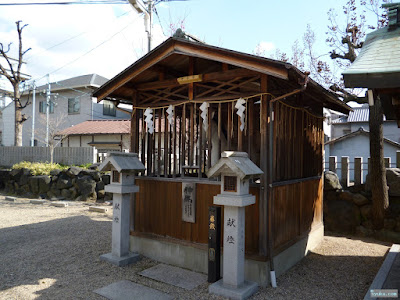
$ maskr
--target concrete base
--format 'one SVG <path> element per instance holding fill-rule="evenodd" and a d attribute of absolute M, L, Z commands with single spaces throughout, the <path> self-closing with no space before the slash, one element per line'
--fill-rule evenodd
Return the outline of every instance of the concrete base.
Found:
<path fill-rule="evenodd" d="M 171 265 L 207 274 L 208 270 L 208 252 L 205 250 L 176 243 L 164 240 L 160 240 L 135 236 L 130 236 L 130 251 L 139 253 L 152 259 Z M 317 226 L 305 237 L 287 249 L 275 256 L 274 260 L 276 276 L 278 277 L 299 262 L 303 257 L 307 255 L 308 251 L 314 249 L 322 240 L 324 236 L 324 225 Z M 269 273 L 270 271 L 268 262 L 245 259 L 245 279 L 256 282 L 263 287 L 268 286 L 270 282 Z M 223 270 L 223 266 L 221 262 L 221 271 Z"/>
<path fill-rule="evenodd" d="M 245 281 L 244 284 L 236 288 L 232 286 L 226 285 L 223 284 L 223 279 L 220 280 L 214 283 L 209 286 L 209 293 L 218 295 L 226 297 L 230 299 L 234 299 L 241 300 L 249 298 L 252 295 L 258 290 L 258 286 L 257 283 L 253 282 Z"/>
<path fill-rule="evenodd" d="M 136 253 L 130 253 L 129 255 L 120 257 L 114 256 L 113 257 L 112 253 L 108 253 L 100 256 L 100 259 L 108 262 L 117 266 L 123 266 L 134 263 L 140 259 L 140 255 Z"/>
<path fill-rule="evenodd" d="M 89 209 L 90 212 L 95 212 L 104 213 L 108 212 L 108 208 L 106 207 L 102 207 L 90 206 Z"/>

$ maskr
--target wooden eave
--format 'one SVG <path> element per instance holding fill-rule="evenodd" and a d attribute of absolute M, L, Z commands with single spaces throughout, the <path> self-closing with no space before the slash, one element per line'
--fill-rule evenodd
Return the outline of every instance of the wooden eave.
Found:
<path fill-rule="evenodd" d="M 204 59 L 221 63 L 225 63 L 232 66 L 245 69 L 246 72 L 251 73 L 266 74 L 286 80 L 288 79 L 288 72 L 286 67 L 286 63 L 229 50 L 203 44 L 190 42 L 185 40 L 174 38 L 170 38 L 132 65 L 95 91 L 93 95 L 100 101 L 106 98 L 118 100 L 126 100 L 127 90 L 122 94 L 120 88 L 128 85 L 132 94 L 136 88 L 136 83 L 140 83 L 144 84 L 147 83 L 149 87 L 157 83 L 150 80 L 145 80 L 142 82 L 140 77 L 145 77 L 151 68 L 159 69 L 156 65 L 175 54 L 191 57 Z M 218 80 L 223 80 L 230 76 L 228 70 L 227 75 L 217 74 L 214 72 L 209 72 L 212 74 L 205 74 L 203 81 L 216 79 L 212 76 L 222 75 Z M 163 82 L 161 87 L 171 88 L 176 86 L 176 77 L 171 80 Z M 140 87 L 139 88 L 145 89 L 146 85 Z"/>
<path fill-rule="evenodd" d="M 138 102 L 139 106 L 163 106 L 187 101 L 191 89 L 193 96 L 192 100 L 200 101 L 223 100 L 250 96 L 260 93 L 260 78 L 263 74 L 268 75 L 271 84 L 268 85 L 269 93 L 278 96 L 299 88 L 304 84 L 305 75 L 290 64 L 261 57 L 175 38 L 170 38 L 94 92 L 93 96 L 100 101 L 104 99 L 112 100 L 121 103 L 131 104 L 133 95 L 139 94 Z M 322 106 L 346 113 L 351 109 L 334 95 L 315 83 L 311 79 L 305 92 L 313 105 Z M 178 78 L 192 75 L 201 75 L 201 81 L 192 83 L 179 83 Z"/>

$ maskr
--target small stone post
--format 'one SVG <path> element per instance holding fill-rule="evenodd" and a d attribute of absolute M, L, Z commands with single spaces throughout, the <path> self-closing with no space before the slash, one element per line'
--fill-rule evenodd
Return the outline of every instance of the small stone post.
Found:
<path fill-rule="evenodd" d="M 329 159 L 329 171 L 331 171 L 335 173 L 337 172 L 337 157 L 335 156 L 330 156 Z"/>
<path fill-rule="evenodd" d="M 245 265 L 245 207 L 255 203 L 255 197 L 249 194 L 249 178 L 263 173 L 248 157 L 247 153 L 243 152 L 231 152 L 225 151 L 216 165 L 213 166 L 207 173 L 208 177 L 213 177 L 221 175 L 221 193 L 214 197 L 214 204 L 224 206 L 223 263 L 223 278 L 209 286 L 209 293 L 220 295 L 233 299 L 246 299 L 256 292 L 258 286 L 256 282 L 245 281 L 244 271 Z"/>
<path fill-rule="evenodd" d="M 363 184 L 363 165 L 362 167 L 363 158 L 361 157 L 355 157 L 354 160 L 354 181 L 355 185 L 359 185 Z"/>
<path fill-rule="evenodd" d="M 343 188 L 347 188 L 349 185 L 349 158 L 348 156 L 345 156 L 341 157 L 341 184 Z"/>
<path fill-rule="evenodd" d="M 107 261 L 118 266 L 123 266 L 134 262 L 139 259 L 139 255 L 135 253 L 130 253 L 129 250 L 130 204 L 131 194 L 138 192 L 139 188 L 134 184 L 135 172 L 143 171 L 145 167 L 138 159 L 138 155 L 135 153 L 111 152 L 109 155 L 99 167 L 100 171 L 111 171 L 111 184 L 105 186 L 105 191 L 113 193 L 113 208 L 112 231 L 112 252 L 100 256 L 100 259 Z"/>
<path fill-rule="evenodd" d="M 396 168 L 400 168 L 400 151 L 396 151 Z"/>
<path fill-rule="evenodd" d="M 391 160 L 391 158 L 389 157 L 385 157 L 384 160 L 385 168 L 390 168 Z"/>

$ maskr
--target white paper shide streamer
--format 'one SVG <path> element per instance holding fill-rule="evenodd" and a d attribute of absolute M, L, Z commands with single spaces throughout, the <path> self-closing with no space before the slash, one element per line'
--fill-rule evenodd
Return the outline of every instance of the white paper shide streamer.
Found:
<path fill-rule="evenodd" d="M 173 125 L 174 115 L 174 109 L 173 105 L 169 105 L 168 109 L 166 111 L 168 115 L 167 118 L 170 125 L 171 126 Z"/>
<path fill-rule="evenodd" d="M 236 114 L 239 116 L 241 121 L 240 130 L 243 131 L 245 127 L 245 111 L 246 107 L 245 106 L 246 102 L 244 99 L 240 98 L 236 101 L 235 107 L 237 110 Z"/>
<path fill-rule="evenodd" d="M 207 133 L 208 127 L 208 111 L 209 103 L 205 102 L 204 101 L 200 107 L 201 112 L 202 111 L 201 115 L 200 115 L 203 120 L 203 128 Z"/>
<path fill-rule="evenodd" d="M 153 134 L 154 132 L 153 112 L 154 111 L 150 108 L 147 108 L 144 113 L 145 119 L 146 125 L 147 123 L 147 129 L 150 134 Z"/>

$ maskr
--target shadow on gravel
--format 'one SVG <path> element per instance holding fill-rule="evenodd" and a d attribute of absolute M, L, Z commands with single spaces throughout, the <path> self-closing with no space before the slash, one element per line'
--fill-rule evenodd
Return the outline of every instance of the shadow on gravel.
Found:
<path fill-rule="evenodd" d="M 96 221 L 86 216 L 76 216 L 67 218 L 1 229 L 0 234 L 0 292 L 22 285 L 37 285 L 36 299 L 87 299 L 92 290 L 104 286 L 104 282 L 100 282 L 95 286 L 88 286 L 87 277 L 105 273 L 109 266 L 99 260 L 99 256 L 110 251 L 111 247 L 111 222 L 105 221 Z M 43 289 L 39 285 L 44 283 L 44 278 L 52 279 L 52 285 Z"/>
<path fill-rule="evenodd" d="M 254 299 L 339 299 L 362 299 L 367 291 L 381 265 L 383 257 L 361 256 L 338 256 L 320 255 L 311 251 L 304 259 L 277 279 L 278 287 L 274 289 L 269 287 L 263 288 L 255 295 Z"/>

